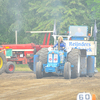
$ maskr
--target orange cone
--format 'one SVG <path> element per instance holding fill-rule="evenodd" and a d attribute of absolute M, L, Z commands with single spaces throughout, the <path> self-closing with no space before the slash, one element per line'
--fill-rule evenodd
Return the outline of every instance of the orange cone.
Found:
<path fill-rule="evenodd" d="M 96 100 L 96 95 L 94 93 L 92 96 L 92 100 Z"/>

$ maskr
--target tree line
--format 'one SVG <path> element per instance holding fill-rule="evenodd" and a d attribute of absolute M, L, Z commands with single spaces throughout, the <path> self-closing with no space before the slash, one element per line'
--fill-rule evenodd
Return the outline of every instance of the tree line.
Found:
<path fill-rule="evenodd" d="M 97 65 L 99 68 L 100 64 L 100 43 L 99 45 L 100 39 L 100 29 L 99 31 L 100 23 L 100 17 L 99 19 L 100 13 L 100 1 L 98 0 L 0 0 L 0 44 L 5 43 L 10 44 L 14 44 L 15 42 L 15 32 L 17 29 L 18 35 L 18 42 L 19 44 L 26 43 L 30 43 L 32 42 L 36 44 L 42 44 L 43 40 L 44 34 L 30 34 L 25 32 L 28 31 L 52 31 L 53 29 L 54 21 L 56 18 L 57 32 L 58 34 L 62 34 L 67 31 L 68 31 L 68 27 L 71 25 L 84 25 L 88 26 L 88 32 L 89 34 L 91 30 L 91 26 L 93 27 L 96 19 L 98 32 L 97 34 L 97 43 L 98 41 L 97 48 L 98 48 L 97 53 Z M 50 43 L 54 43 L 52 37 Z M 89 39 L 93 40 L 93 36 Z"/>

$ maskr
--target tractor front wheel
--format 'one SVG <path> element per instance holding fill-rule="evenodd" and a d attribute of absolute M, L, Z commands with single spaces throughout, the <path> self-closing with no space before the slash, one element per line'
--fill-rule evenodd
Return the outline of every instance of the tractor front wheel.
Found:
<path fill-rule="evenodd" d="M 71 63 L 70 62 L 66 62 L 64 66 L 64 78 L 66 79 L 70 79 L 71 77 Z"/>
<path fill-rule="evenodd" d="M 37 79 L 39 79 L 43 77 L 43 69 L 42 62 L 38 61 L 40 62 L 37 62 L 36 67 L 36 75 Z"/>
<path fill-rule="evenodd" d="M 12 62 L 7 62 L 7 65 L 5 71 L 7 73 L 14 73 L 15 69 L 15 64 Z"/>

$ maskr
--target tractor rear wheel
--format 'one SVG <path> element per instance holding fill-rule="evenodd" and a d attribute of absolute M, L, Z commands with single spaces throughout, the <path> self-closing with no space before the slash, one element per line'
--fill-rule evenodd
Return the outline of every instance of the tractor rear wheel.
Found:
<path fill-rule="evenodd" d="M 5 71 L 7 62 L 5 55 L 2 53 L 0 53 L 0 74 L 1 74 Z"/>
<path fill-rule="evenodd" d="M 29 68 L 33 71 L 33 63 L 28 62 L 30 63 L 28 63 Z"/>
<path fill-rule="evenodd" d="M 14 73 L 15 69 L 15 64 L 12 62 L 7 62 L 7 65 L 5 71 L 7 73 Z"/>
<path fill-rule="evenodd" d="M 48 63 L 47 62 L 47 60 L 48 48 L 42 48 L 42 49 L 38 51 L 35 55 L 39 55 L 39 61 L 40 61 L 44 64 Z M 28 63 L 29 68 L 33 71 L 33 63 Z"/>
<path fill-rule="evenodd" d="M 71 77 L 71 63 L 70 62 L 66 62 L 64 66 L 64 78 L 66 79 L 70 79 Z"/>
<path fill-rule="evenodd" d="M 39 79 L 43 77 L 43 69 L 42 62 L 38 61 L 40 62 L 37 62 L 36 67 L 36 75 L 37 79 Z"/>
<path fill-rule="evenodd" d="M 71 70 L 71 76 L 72 78 L 76 78 L 80 76 L 80 55 L 81 53 L 79 49 L 72 49 L 72 51 L 68 53 L 68 61 L 72 64 L 70 65 L 74 65 L 74 67 L 71 67 L 72 72 Z"/>
<path fill-rule="evenodd" d="M 43 48 L 37 52 L 36 55 L 39 55 L 39 61 L 43 62 L 42 63 L 42 64 L 46 64 L 47 62 L 47 60 L 48 48 Z"/>
<path fill-rule="evenodd" d="M 36 55 L 39 55 L 39 61 L 43 63 L 41 64 L 47 64 L 47 58 L 48 52 L 48 48 L 43 48 L 37 52 Z M 47 73 L 43 72 L 43 76 L 46 76 L 46 74 Z"/>
<path fill-rule="evenodd" d="M 80 77 L 86 77 L 87 75 L 87 57 L 81 57 L 81 61 L 80 66 L 81 66 L 80 71 Z"/>
<path fill-rule="evenodd" d="M 90 55 L 87 59 L 87 74 L 89 77 L 93 77 L 94 75 L 94 68 L 93 63 L 93 59 Z"/>

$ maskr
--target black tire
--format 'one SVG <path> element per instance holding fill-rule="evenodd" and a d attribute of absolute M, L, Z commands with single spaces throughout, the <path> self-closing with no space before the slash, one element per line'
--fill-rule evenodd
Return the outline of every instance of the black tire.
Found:
<path fill-rule="evenodd" d="M 12 62 L 7 62 L 7 65 L 5 71 L 7 73 L 14 73 L 15 69 L 15 64 Z"/>
<path fill-rule="evenodd" d="M 64 66 L 64 78 L 66 79 L 70 79 L 71 77 L 71 63 L 70 62 L 66 62 Z"/>
<path fill-rule="evenodd" d="M 43 63 L 41 64 L 47 64 L 47 58 L 48 52 L 48 48 L 43 48 L 37 52 L 36 55 L 39 55 L 39 61 Z"/>
<path fill-rule="evenodd" d="M 7 63 L 7 61 L 5 55 L 2 53 L 0 53 L 0 74 L 1 74 L 5 71 Z"/>
<path fill-rule="evenodd" d="M 38 61 L 40 62 L 37 62 L 36 67 L 36 78 L 39 79 L 43 77 L 43 70 L 42 72 L 43 67 L 42 62 Z"/>
<path fill-rule="evenodd" d="M 33 63 L 28 62 L 30 63 L 28 63 L 29 68 L 33 71 Z"/>
<path fill-rule="evenodd" d="M 47 64 L 47 58 L 48 52 L 48 48 L 43 48 L 37 52 L 36 55 L 39 55 L 39 61 L 43 63 L 41 64 Z M 46 73 L 44 71 L 43 74 L 44 78 L 46 75 Z"/>
<path fill-rule="evenodd" d="M 71 77 L 74 78 L 80 77 L 80 53 L 81 53 L 79 49 L 72 49 L 71 52 L 68 53 L 68 62 L 70 62 L 72 66 L 73 64 L 74 66 L 75 67 L 71 67 Z"/>
<path fill-rule="evenodd" d="M 87 59 L 87 74 L 89 77 L 93 77 L 94 75 L 93 63 L 93 59 L 90 55 Z"/>
<path fill-rule="evenodd" d="M 35 55 L 39 55 L 39 61 L 40 61 L 44 64 L 48 63 L 47 62 L 47 60 L 48 48 L 42 48 L 42 49 L 38 51 Z M 33 63 L 28 63 L 29 68 L 33 71 Z"/>
<path fill-rule="evenodd" d="M 81 57 L 80 68 L 80 77 L 86 77 L 87 75 L 87 57 Z"/>

